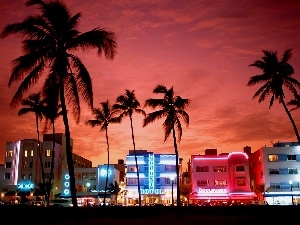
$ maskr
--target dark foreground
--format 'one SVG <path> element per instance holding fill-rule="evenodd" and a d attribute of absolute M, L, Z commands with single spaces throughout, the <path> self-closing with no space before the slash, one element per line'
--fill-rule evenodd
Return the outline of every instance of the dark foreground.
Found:
<path fill-rule="evenodd" d="M 220 225 L 253 225 L 284 224 L 293 223 L 298 220 L 300 213 L 300 205 L 298 206 L 234 206 L 192 207 L 182 207 L 179 209 L 176 207 L 111 207 L 71 208 L 52 208 L 21 206 L 14 206 L 0 207 L 1 225 L 54 225 L 141 225 L 166 225 L 170 224 L 175 225 Z"/>

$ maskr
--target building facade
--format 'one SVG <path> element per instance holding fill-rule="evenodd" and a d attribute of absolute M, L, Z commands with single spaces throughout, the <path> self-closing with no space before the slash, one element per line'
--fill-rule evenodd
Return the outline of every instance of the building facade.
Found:
<path fill-rule="evenodd" d="M 155 154 L 146 150 L 136 150 L 136 155 L 139 172 L 140 187 L 140 191 L 141 195 L 142 205 L 146 205 L 156 203 L 168 205 L 172 203 L 172 196 L 175 200 L 177 195 L 176 174 L 176 154 Z M 138 198 L 139 200 L 138 191 L 137 172 L 134 151 L 130 150 L 128 155 L 126 157 L 126 205 L 134 205 L 138 204 Z"/>
<path fill-rule="evenodd" d="M 205 149 L 205 155 L 191 155 L 191 165 L 192 191 L 189 197 L 190 204 L 196 204 L 200 205 L 204 204 L 219 205 L 242 204 L 248 204 L 255 199 L 255 194 L 251 190 L 250 183 L 249 166 L 248 155 L 244 152 L 235 152 L 217 155 L 217 149 Z"/>
<path fill-rule="evenodd" d="M 265 201 L 270 205 L 285 205 L 300 204 L 300 188 L 299 184 L 300 180 L 300 147 L 298 143 L 292 142 L 281 142 L 273 145 L 273 147 L 263 147 L 251 154 L 250 159 L 250 165 L 251 185 L 253 190 L 257 190 Z"/>
<path fill-rule="evenodd" d="M 43 164 L 44 176 L 44 181 L 47 182 L 50 177 L 52 158 L 52 154 L 54 157 L 54 168 L 52 178 L 53 187 L 50 198 L 53 198 L 56 192 L 61 189 L 62 170 L 67 168 L 66 147 L 66 142 L 64 134 L 59 133 L 54 135 L 54 143 L 52 142 L 53 138 L 53 134 L 44 134 L 43 138 L 43 142 L 40 142 L 40 153 L 38 150 L 38 141 L 35 139 L 26 139 L 15 142 L 7 142 L 6 144 L 5 159 L 3 171 L 4 176 L 0 178 L 0 183 L 2 184 L 1 191 L 1 195 L 5 201 L 12 201 L 16 199 L 19 201 L 27 201 L 33 199 L 37 193 L 35 192 L 43 182 L 42 171 L 42 166 Z M 78 154 L 73 153 L 74 167 L 92 167 L 92 162 L 77 155 Z M 71 138 L 71 146 L 73 146 L 73 142 Z M 52 150 L 54 145 L 54 152 Z"/>

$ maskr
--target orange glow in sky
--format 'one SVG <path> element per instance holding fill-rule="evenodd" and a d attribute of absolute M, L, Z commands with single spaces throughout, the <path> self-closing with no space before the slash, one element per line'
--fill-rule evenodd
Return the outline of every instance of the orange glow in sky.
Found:
<path fill-rule="evenodd" d="M 83 12 L 78 30 L 84 32 L 99 26 L 116 33 L 118 47 L 115 59 L 111 61 L 98 57 L 96 50 L 78 53 L 93 78 L 94 107 L 100 107 L 99 103 L 108 100 L 113 104 L 118 96 L 125 93 L 125 89 L 134 90 L 142 106 L 147 98 L 161 97 L 152 93 L 154 86 L 161 84 L 169 88 L 173 86 L 176 93 L 182 97 L 190 99 L 192 103 L 186 110 L 190 117 L 190 127 L 183 126 L 183 135 L 178 149 L 184 165 L 194 154 L 203 154 L 206 148 L 217 148 L 219 153 L 242 151 L 244 146 L 251 146 L 252 152 L 263 146 L 269 146 L 278 141 L 297 141 L 292 126 L 282 106 L 277 103 L 269 110 L 269 100 L 260 104 L 252 97 L 259 86 L 246 87 L 249 77 L 261 73 L 257 69 L 247 66 L 263 56 L 261 50 L 278 51 L 279 59 L 286 49 L 292 48 L 293 55 L 290 63 L 295 69 L 294 77 L 300 81 L 300 34 L 299 30 L 300 18 L 300 2 L 293 0 L 263 0 L 259 1 L 247 0 L 196 0 L 192 1 L 174 0 L 145 0 L 141 1 L 127 0 L 69 0 L 64 1 L 70 8 L 72 14 Z M 34 115 L 16 116 L 20 107 L 10 108 L 9 103 L 19 84 L 18 82 L 8 88 L 12 60 L 21 55 L 21 39 L 11 36 L 0 40 L 0 91 L 0 164 L 4 161 L 5 142 L 29 138 L 36 138 Z M 105 132 L 99 132 L 99 127 L 92 128 L 85 125 L 85 120 L 92 119 L 92 115 L 82 101 L 81 119 L 78 125 L 70 115 L 71 136 L 74 141 L 74 152 L 92 161 L 94 166 L 105 163 L 107 158 Z M 136 147 L 157 153 L 174 153 L 172 136 L 165 143 L 162 127 L 163 119 L 142 128 L 142 115 L 134 114 L 133 118 Z M 108 130 L 111 156 L 111 163 L 117 163 L 117 159 L 124 159 L 129 150 L 133 148 L 129 119 L 125 119 L 121 124 L 110 125 Z M 34 7 L 25 7 L 25 0 L 0 0 L 0 29 L 9 24 L 22 21 L 26 16 L 37 12 Z M 61 117 L 56 122 L 56 131 L 60 133 L 65 132 Z M 298 127 L 300 127 L 300 110 L 291 112 Z M 39 90 L 40 83 L 27 93 L 24 97 Z M 148 108 L 143 108 L 147 113 L 152 111 Z M 289 101 L 291 96 L 285 97 Z"/>

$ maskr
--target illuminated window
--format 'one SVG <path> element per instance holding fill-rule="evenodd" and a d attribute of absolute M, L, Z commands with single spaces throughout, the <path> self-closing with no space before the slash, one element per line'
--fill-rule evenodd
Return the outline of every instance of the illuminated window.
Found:
<path fill-rule="evenodd" d="M 127 178 L 127 184 L 132 185 L 137 185 L 138 181 L 137 183 L 137 178 Z"/>
<path fill-rule="evenodd" d="M 26 149 L 24 152 L 24 157 L 28 157 L 28 151 Z"/>
<path fill-rule="evenodd" d="M 278 155 L 268 155 L 268 160 L 269 162 L 273 162 L 278 161 Z"/>
<path fill-rule="evenodd" d="M 207 166 L 201 166 L 203 167 L 199 166 L 196 166 L 196 172 L 209 172 L 209 167 Z"/>
<path fill-rule="evenodd" d="M 46 150 L 46 152 L 45 152 L 47 157 L 50 157 L 51 155 L 51 150 Z"/>
<path fill-rule="evenodd" d="M 197 180 L 197 186 L 209 186 L 209 180 Z"/>
<path fill-rule="evenodd" d="M 172 165 L 165 165 L 165 171 L 172 172 L 176 171 L 176 166 Z"/>
<path fill-rule="evenodd" d="M 30 150 L 30 156 L 33 157 L 33 150 Z"/>
<path fill-rule="evenodd" d="M 27 162 L 23 162 L 23 168 L 26 168 Z"/>
<path fill-rule="evenodd" d="M 96 180 L 96 173 L 90 173 L 90 180 Z"/>
<path fill-rule="evenodd" d="M 127 171 L 130 172 L 136 172 L 136 166 L 128 166 Z"/>
<path fill-rule="evenodd" d="M 12 157 L 13 155 L 13 151 L 9 150 L 11 151 L 6 151 L 6 157 Z"/>
<path fill-rule="evenodd" d="M 245 172 L 245 168 L 244 165 L 237 165 L 236 168 L 236 172 Z"/>
<path fill-rule="evenodd" d="M 213 166 L 213 171 L 216 172 L 226 172 L 226 166 Z"/>
<path fill-rule="evenodd" d="M 237 179 L 237 186 L 246 186 L 246 180 L 244 179 Z"/>
<path fill-rule="evenodd" d="M 26 178 L 25 174 L 22 174 L 22 179 L 26 179 Z"/>
<path fill-rule="evenodd" d="M 28 176 L 28 179 L 31 179 L 32 177 L 32 175 L 30 173 Z"/>
<path fill-rule="evenodd" d="M 227 180 L 214 180 L 214 186 L 227 186 Z"/>

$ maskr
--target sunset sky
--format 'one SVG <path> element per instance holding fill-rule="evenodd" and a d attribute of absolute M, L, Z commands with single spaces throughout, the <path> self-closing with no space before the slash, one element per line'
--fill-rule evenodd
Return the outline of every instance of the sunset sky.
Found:
<path fill-rule="evenodd" d="M 125 89 L 135 90 L 136 96 L 143 108 L 145 99 L 162 97 L 152 92 L 156 85 L 161 84 L 169 88 L 173 86 L 177 95 L 191 100 L 191 104 L 186 110 L 190 117 L 189 127 L 184 126 L 182 139 L 178 147 L 184 166 L 193 154 L 203 154 L 206 148 L 217 148 L 219 153 L 242 151 L 244 146 L 250 146 L 253 152 L 264 146 L 270 146 L 277 141 L 297 141 L 292 126 L 282 106 L 277 102 L 269 110 L 269 99 L 259 105 L 258 99 L 251 99 L 260 86 L 248 87 L 247 82 L 252 75 L 261 74 L 260 70 L 248 66 L 263 55 L 261 50 L 277 51 L 280 59 L 285 49 L 293 48 L 290 63 L 295 69 L 294 77 L 300 81 L 300 0 L 262 0 L 258 1 L 248 0 L 142 0 L 138 1 L 130 0 L 65 0 L 72 14 L 83 12 L 78 30 L 84 32 L 99 27 L 115 32 L 117 39 L 117 55 L 113 61 L 98 57 L 95 49 L 78 54 L 84 62 L 92 77 L 94 96 L 94 107 L 100 107 L 100 102 L 109 100 L 112 105 L 118 96 L 125 93 Z M 28 138 L 36 138 L 34 115 L 16 116 L 20 107 L 10 108 L 9 103 L 19 84 L 18 82 L 8 88 L 12 60 L 21 55 L 21 39 L 11 36 L 0 40 L 0 100 L 1 104 L 0 115 L 0 163 L 4 163 L 4 152 L 7 141 L 16 141 Z M 81 119 L 78 125 L 70 115 L 71 136 L 74 141 L 74 152 L 92 161 L 94 167 L 107 161 L 105 132 L 99 132 L 99 127 L 92 128 L 85 125 L 85 121 L 92 118 L 91 113 L 82 101 Z M 165 143 L 162 127 L 163 119 L 142 128 L 142 115 L 134 114 L 133 118 L 136 147 L 157 153 L 174 153 L 172 136 Z M 117 159 L 125 159 L 128 150 L 133 149 L 129 119 L 125 119 L 122 123 L 109 126 L 109 135 L 111 163 L 117 163 Z M 8 24 L 22 21 L 27 15 L 38 13 L 34 7 L 25 7 L 25 0 L 0 0 L 0 31 Z M 56 131 L 60 133 L 65 132 L 61 117 L 56 122 Z M 300 110 L 291 113 L 300 128 Z M 24 97 L 39 90 L 40 83 L 32 88 Z M 286 95 L 286 101 L 291 100 L 291 95 Z M 144 108 L 147 113 L 152 111 L 148 108 Z"/>

